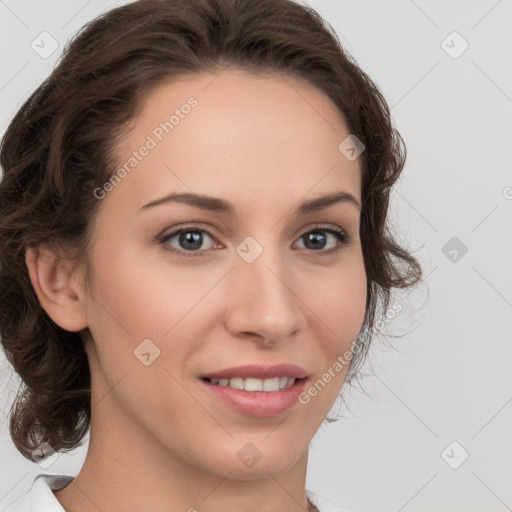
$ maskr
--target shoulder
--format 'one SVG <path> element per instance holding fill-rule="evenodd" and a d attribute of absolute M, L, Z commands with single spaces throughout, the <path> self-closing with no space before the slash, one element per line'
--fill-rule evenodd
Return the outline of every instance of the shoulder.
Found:
<path fill-rule="evenodd" d="M 330 501 L 314 492 L 306 489 L 306 494 L 310 501 L 318 508 L 319 512 L 351 512 L 344 508 L 339 507 Z"/>
<path fill-rule="evenodd" d="M 35 477 L 31 489 L 2 511 L 3 512 L 65 512 L 65 511 L 55 496 L 52 491 L 60 489 L 68 485 L 72 481 L 74 477 L 67 475 L 56 475 L 40 474 Z"/>

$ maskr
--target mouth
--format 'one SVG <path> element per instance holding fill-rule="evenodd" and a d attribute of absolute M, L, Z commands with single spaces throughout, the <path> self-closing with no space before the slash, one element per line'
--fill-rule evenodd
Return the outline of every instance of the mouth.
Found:
<path fill-rule="evenodd" d="M 273 366 L 249 365 L 231 368 L 199 377 L 211 395 L 217 398 L 217 402 L 234 410 L 239 413 L 250 416 L 266 417 L 279 415 L 297 403 L 298 397 L 303 390 L 308 379 L 308 372 L 303 368 L 295 365 L 283 364 Z"/>

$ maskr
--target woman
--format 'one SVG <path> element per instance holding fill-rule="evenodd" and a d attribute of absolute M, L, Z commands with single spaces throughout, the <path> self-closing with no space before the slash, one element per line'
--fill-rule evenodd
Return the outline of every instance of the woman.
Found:
<path fill-rule="evenodd" d="M 110 11 L 85 26 L 67 48 L 58 66 L 15 115 L 2 141 L 1 158 L 4 176 L 0 185 L 0 298 L 2 305 L 0 333 L 5 354 L 25 384 L 10 412 L 10 434 L 19 452 L 34 462 L 77 448 L 90 428 L 89 451 L 79 475 L 39 475 L 31 490 L 6 511 L 189 510 L 328 511 L 341 510 L 305 488 L 308 445 L 329 412 L 341 388 L 352 380 L 367 351 L 377 311 L 386 311 L 392 289 L 411 287 L 422 279 L 419 263 L 393 239 L 386 223 L 390 189 L 400 175 L 406 158 L 403 141 L 390 122 L 389 109 L 377 87 L 342 49 L 334 33 L 314 10 L 289 0 L 140 0 Z"/>

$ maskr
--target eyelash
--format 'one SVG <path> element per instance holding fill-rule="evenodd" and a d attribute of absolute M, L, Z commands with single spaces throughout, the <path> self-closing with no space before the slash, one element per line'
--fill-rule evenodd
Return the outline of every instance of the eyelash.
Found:
<path fill-rule="evenodd" d="M 329 233 L 335 236 L 339 242 L 335 247 L 328 250 L 321 250 L 317 251 L 311 250 L 314 256 L 327 256 L 340 251 L 341 249 L 351 241 L 351 236 L 347 234 L 344 230 L 330 227 L 328 228 L 317 225 L 312 229 L 305 232 L 298 238 L 300 239 L 311 232 L 321 231 Z M 173 232 L 163 237 L 159 238 L 159 242 L 168 250 L 176 254 L 187 257 L 194 257 L 203 255 L 203 253 L 209 249 L 198 251 L 189 251 L 187 252 L 170 247 L 167 243 L 171 238 L 184 232 L 201 232 L 205 233 L 215 241 L 217 242 L 216 238 L 206 229 L 199 228 L 196 226 L 187 226 Z"/>

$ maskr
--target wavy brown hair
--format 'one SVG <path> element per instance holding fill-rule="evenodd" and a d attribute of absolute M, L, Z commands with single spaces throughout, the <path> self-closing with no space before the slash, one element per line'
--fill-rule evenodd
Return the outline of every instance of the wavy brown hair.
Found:
<path fill-rule="evenodd" d="M 372 332 L 377 310 L 387 311 L 392 288 L 408 288 L 422 280 L 421 266 L 415 258 L 392 237 L 387 221 L 390 191 L 405 165 L 406 149 L 403 140 L 392 124 L 389 108 L 378 87 L 358 66 L 352 57 L 343 49 L 333 28 L 313 9 L 290 0 L 140 0 L 114 9 L 87 23 L 67 45 L 55 70 L 20 107 L 7 129 L 0 146 L 3 175 L 0 188 L 0 334 L 5 355 L 22 382 L 10 412 L 10 434 L 17 449 L 29 460 L 35 447 L 46 441 L 57 451 L 68 452 L 81 445 L 91 420 L 90 372 L 83 339 L 90 331 L 67 332 L 53 322 L 41 306 L 31 283 L 25 261 L 26 248 L 46 244 L 87 267 L 91 224 L 100 202 L 92 192 L 107 182 L 117 168 L 116 145 L 141 107 L 143 98 L 156 86 L 179 77 L 206 71 L 221 72 L 227 65 L 248 71 L 304 79 L 325 93 L 340 110 L 351 132 L 366 145 L 360 159 L 362 170 L 362 204 L 360 233 L 368 284 L 364 330 Z M 367 352 L 367 342 L 362 350 L 355 350 L 346 382 L 350 381 Z"/>

